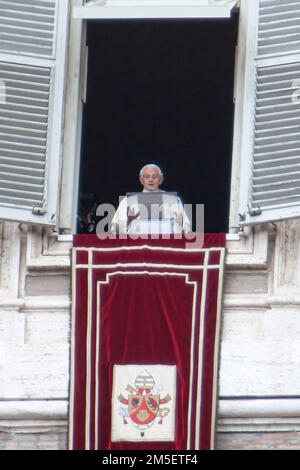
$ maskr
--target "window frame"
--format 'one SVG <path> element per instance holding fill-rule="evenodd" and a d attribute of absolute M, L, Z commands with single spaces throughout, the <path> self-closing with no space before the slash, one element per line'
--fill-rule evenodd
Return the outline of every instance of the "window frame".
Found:
<path fill-rule="evenodd" d="M 69 67 L 67 82 L 71 84 L 67 92 L 67 97 L 66 112 L 67 116 L 77 116 L 76 124 L 74 126 L 74 118 L 66 120 L 64 147 L 64 154 L 62 176 L 59 229 L 61 235 L 72 233 L 76 233 L 76 222 L 78 202 L 79 180 L 80 161 L 81 153 L 81 130 L 83 114 L 83 105 L 85 101 L 85 97 L 87 74 L 87 65 L 88 49 L 86 45 L 86 19 L 96 18 L 96 9 L 99 13 L 100 4 L 97 6 L 82 6 L 82 0 L 71 0 L 72 10 L 70 32 Z M 194 1 L 194 3 L 204 4 L 215 3 L 214 8 L 222 9 L 223 13 L 219 13 L 217 17 L 228 17 L 232 8 L 239 4 L 239 0 L 205 0 L 203 1 Z M 168 11 L 174 8 L 174 4 L 186 3 L 180 0 L 171 0 L 163 3 L 169 3 Z M 132 9 L 132 0 L 123 0 L 124 8 L 128 8 Z M 89 18 L 87 13 L 83 13 L 84 10 L 93 11 Z M 119 12 L 116 17 L 122 17 L 123 11 L 119 10 L 115 7 Z M 186 5 L 184 9 L 189 9 Z M 72 120 L 72 126 L 69 125 Z M 76 76 L 77 80 L 73 81 Z M 227 13 L 224 15 L 225 9 Z M 203 8 L 199 6 L 198 9 Z"/>
<path fill-rule="evenodd" d="M 164 18 L 197 18 L 201 17 L 212 18 L 222 18 L 229 17 L 231 10 L 238 0 L 190 0 L 186 1 L 182 0 L 148 0 L 143 6 L 141 1 L 133 0 L 86 0 L 82 6 L 74 6 L 73 13 L 73 17 L 79 19 L 115 19 Z"/>
<path fill-rule="evenodd" d="M 232 164 L 231 177 L 231 192 L 229 222 L 230 232 L 236 232 L 240 230 L 240 218 L 239 216 L 241 204 L 247 194 L 243 189 L 247 184 L 250 174 L 251 162 L 252 158 L 251 153 L 252 148 L 251 141 L 252 122 L 251 119 L 255 103 L 255 88 L 253 80 L 248 80 L 247 75 L 253 74 L 254 61 L 250 59 L 255 55 L 256 33 L 256 29 L 250 28 L 249 25 L 256 25 L 255 16 L 256 18 L 255 10 L 251 8 L 248 1 L 240 0 L 240 12 L 238 40 L 236 54 L 236 63 L 235 80 L 234 99 L 235 107 L 234 116 L 233 139 Z"/>
<path fill-rule="evenodd" d="M 61 234 L 65 234 L 76 233 L 80 166 L 81 149 L 83 106 L 85 101 L 87 71 L 86 23 L 87 22 L 75 20 L 71 14 L 70 22 L 69 43 L 68 66 L 66 77 L 68 85 L 65 98 L 65 114 L 66 116 L 64 130 L 63 153 L 61 175 L 60 206 L 58 227 Z M 71 12 L 75 6 L 82 6 L 82 0 L 70 0 L 71 4 Z"/>

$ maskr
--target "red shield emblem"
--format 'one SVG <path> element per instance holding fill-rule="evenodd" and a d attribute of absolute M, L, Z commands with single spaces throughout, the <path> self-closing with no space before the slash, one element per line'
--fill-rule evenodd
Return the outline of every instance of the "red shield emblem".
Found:
<path fill-rule="evenodd" d="M 146 425 L 152 422 L 156 417 L 159 410 L 160 399 L 160 395 L 132 395 L 134 394 L 128 396 L 128 406 L 129 414 L 133 422 L 139 425 Z"/>

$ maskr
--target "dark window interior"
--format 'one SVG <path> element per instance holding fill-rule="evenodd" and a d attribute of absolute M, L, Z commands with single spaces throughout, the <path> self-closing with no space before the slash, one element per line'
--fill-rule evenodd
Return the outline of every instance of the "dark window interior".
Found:
<path fill-rule="evenodd" d="M 235 49 L 237 40 L 238 16 L 234 12 L 230 19 L 206 20 L 165 20 L 89 21 L 87 28 L 87 42 L 89 49 L 87 100 L 84 109 L 80 179 L 80 192 L 79 213 L 83 213 L 93 200 L 96 205 L 106 202 L 118 205 L 118 197 L 129 191 L 139 191 L 141 187 L 138 178 L 139 169 L 146 163 L 152 162 L 161 166 L 165 176 L 163 189 L 178 192 L 185 203 L 205 203 L 205 232 L 228 232 L 228 226 L 233 122 L 233 92 Z"/>

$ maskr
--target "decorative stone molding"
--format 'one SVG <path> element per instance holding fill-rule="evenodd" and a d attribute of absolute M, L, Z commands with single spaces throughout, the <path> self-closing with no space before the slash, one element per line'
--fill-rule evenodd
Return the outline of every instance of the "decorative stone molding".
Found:
<path fill-rule="evenodd" d="M 269 398 L 263 399 L 225 399 L 219 398 L 218 409 L 217 432 L 253 432 L 300 431 L 300 399 L 273 399 Z M 0 401 L 0 432 L 3 431 L 17 433 L 28 433 L 53 432 L 53 429 L 64 428 L 67 432 L 68 422 L 68 402 L 65 400 L 47 400 L 29 401 Z"/>
<path fill-rule="evenodd" d="M 69 242 L 58 242 L 58 234 L 49 229 L 38 226 L 31 226 L 28 231 L 27 242 L 26 265 L 28 270 L 70 270 L 71 261 L 70 250 L 73 245 Z"/>
<path fill-rule="evenodd" d="M 0 273 L 0 287 L 2 294 L 0 297 L 7 297 L 11 299 L 18 296 L 19 292 L 19 276 L 21 257 L 21 247 L 22 235 L 19 228 L 19 224 L 2 221 L 0 223 L 0 252 L 1 256 Z"/>
<path fill-rule="evenodd" d="M 244 236 L 240 236 L 240 239 L 236 241 L 227 241 L 226 247 L 227 245 L 226 268 L 229 269 L 267 269 L 268 249 L 268 245 L 270 226 L 266 225 L 261 226 L 247 227 L 246 226 Z"/>
<path fill-rule="evenodd" d="M 278 399 L 266 398 L 264 399 L 235 399 L 219 400 L 218 420 L 217 432 L 265 432 L 288 431 L 300 431 L 300 399 L 288 398 Z"/>
<path fill-rule="evenodd" d="M 68 400 L 26 400 L 14 401 L 0 400 L 0 422 L 7 420 L 11 421 L 22 420 L 33 421 L 37 420 L 50 421 L 48 420 L 57 421 L 67 421 L 68 405 Z"/>
<path fill-rule="evenodd" d="M 300 220 L 298 219 L 292 220 L 284 221 L 277 225 L 277 233 L 274 256 L 274 270 L 272 278 L 273 280 L 272 288 L 274 295 L 281 295 L 286 296 L 287 292 L 290 292 L 291 296 L 299 296 L 300 288 Z"/>
<path fill-rule="evenodd" d="M 241 297 L 237 295 L 224 295 L 223 306 L 226 309 L 237 309 L 241 310 L 258 309 L 269 309 L 275 306 L 285 308 L 293 308 L 296 306 L 300 306 L 300 295 L 283 295 L 273 296 L 252 294 Z"/>
<path fill-rule="evenodd" d="M 28 229 L 27 248 L 27 268 L 31 270 L 46 269 L 63 269 L 68 270 L 70 267 L 70 252 L 72 245 L 72 238 L 69 236 L 64 237 L 59 235 L 51 230 L 33 226 Z M 250 227 L 245 228 L 245 235 L 235 240 L 229 239 L 227 242 L 228 253 L 226 259 L 226 265 L 228 269 L 246 268 L 253 269 L 266 269 L 267 265 L 268 241 L 270 226 Z"/>

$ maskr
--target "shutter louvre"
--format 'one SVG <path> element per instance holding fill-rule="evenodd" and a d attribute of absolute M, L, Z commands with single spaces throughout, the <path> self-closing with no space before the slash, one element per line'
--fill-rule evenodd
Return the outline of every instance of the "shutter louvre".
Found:
<path fill-rule="evenodd" d="M 265 56 L 277 54 L 289 53 L 300 50 L 300 3 L 292 0 L 285 0 L 285 2 L 274 0 L 261 0 L 259 7 L 258 41 L 258 56 Z"/>
<path fill-rule="evenodd" d="M 51 57 L 54 52 L 55 11 L 56 7 L 55 1 L 22 0 L 14 1 L 0 1 L 0 50 L 6 52 L 20 54 L 25 54 Z"/>
<path fill-rule="evenodd" d="M 32 208 L 33 200 L 35 206 L 43 207 L 45 200 L 44 190 L 45 184 L 45 166 L 47 151 L 47 131 L 49 108 L 49 99 L 51 75 L 51 68 L 46 68 L 41 71 L 39 67 L 32 67 L 25 65 L 0 63 L 0 75 L 6 82 L 6 102 L 0 107 L 0 180 L 7 183 L 1 187 L 2 202 L 28 208 Z M 31 191 L 25 191 L 23 186 L 14 179 L 16 173 L 21 176 L 22 170 L 26 176 L 30 170 L 34 175 L 37 170 L 42 178 L 39 191 L 34 193 L 35 199 Z M 25 96 L 23 92 L 24 88 L 28 92 Z M 19 128 L 21 122 L 23 129 Z M 27 119 L 25 125 L 23 119 Z"/>
<path fill-rule="evenodd" d="M 299 153 L 300 145 L 300 101 L 293 99 L 299 87 L 295 86 L 295 78 L 300 76 L 300 63 L 293 63 L 259 68 L 257 72 L 257 85 L 256 100 L 253 163 L 252 190 L 252 207 L 258 206 L 262 209 L 291 201 L 291 194 L 293 202 L 300 202 L 300 174 L 296 173 L 283 180 L 283 176 L 291 173 L 291 167 L 300 161 Z M 285 118 L 284 127 L 281 119 L 284 114 Z M 263 170 L 264 180 L 262 180 L 260 175 Z M 273 124 L 265 127 L 270 120 Z M 274 122 L 279 121 L 274 129 Z M 268 179 L 267 174 L 273 175 Z"/>

